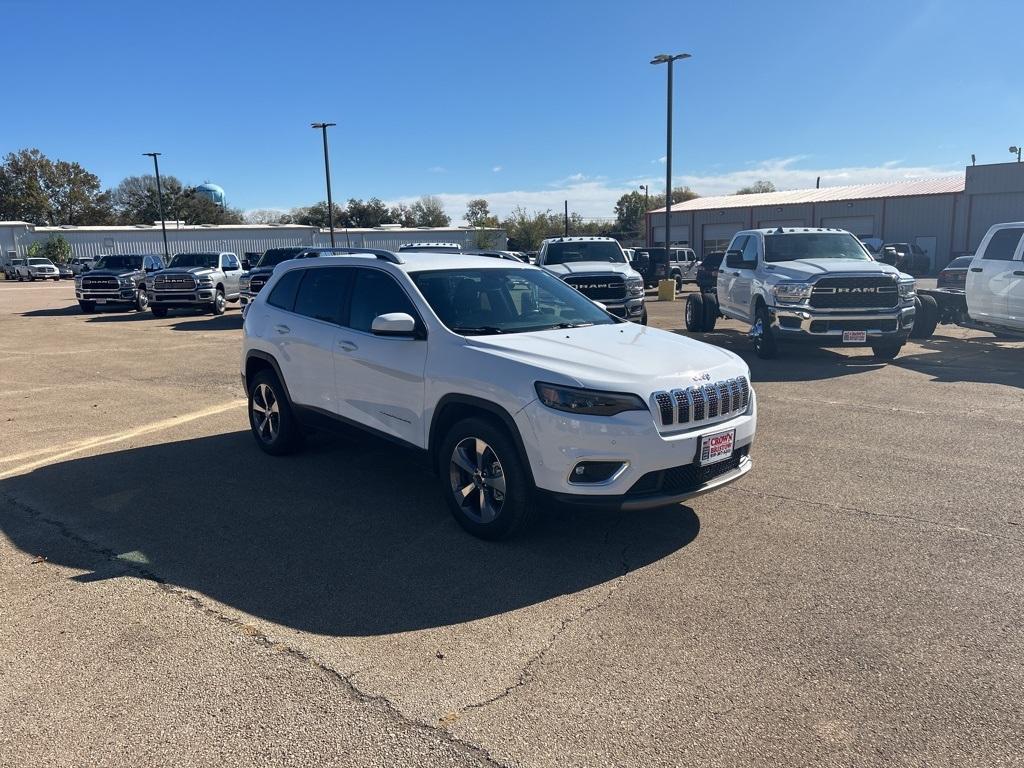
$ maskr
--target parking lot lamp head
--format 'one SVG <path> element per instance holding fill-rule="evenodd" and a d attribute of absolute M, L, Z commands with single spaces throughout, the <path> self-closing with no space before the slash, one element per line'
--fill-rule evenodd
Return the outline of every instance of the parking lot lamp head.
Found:
<path fill-rule="evenodd" d="M 671 240 L 672 186 L 672 139 L 673 85 L 673 63 L 678 60 L 683 60 L 691 57 L 690 53 L 680 53 L 676 54 L 658 54 L 649 62 L 654 65 L 668 64 L 667 79 L 667 119 L 666 142 L 666 154 L 665 158 L 666 168 L 665 231 L 664 242 L 666 257 L 668 257 Z"/>

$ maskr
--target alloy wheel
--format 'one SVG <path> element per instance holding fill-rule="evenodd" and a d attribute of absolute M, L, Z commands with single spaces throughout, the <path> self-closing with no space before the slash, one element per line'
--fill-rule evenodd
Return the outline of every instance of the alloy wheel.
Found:
<path fill-rule="evenodd" d="M 451 457 L 449 474 L 451 490 L 461 511 L 476 522 L 487 523 L 494 521 L 500 514 L 506 499 L 505 475 L 499 458 L 491 446 L 479 438 L 466 437 L 455 446 Z"/>
<path fill-rule="evenodd" d="M 275 442 L 280 430 L 280 408 L 278 400 L 274 391 L 269 385 L 260 383 L 253 392 L 251 408 L 254 426 L 260 439 L 269 444 Z"/>

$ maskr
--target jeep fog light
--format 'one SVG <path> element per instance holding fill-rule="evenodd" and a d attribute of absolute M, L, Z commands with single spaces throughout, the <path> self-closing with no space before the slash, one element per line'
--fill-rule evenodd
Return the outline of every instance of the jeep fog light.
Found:
<path fill-rule="evenodd" d="M 624 462 L 610 461 L 584 461 L 577 464 L 570 473 L 569 482 L 573 484 L 590 484 L 606 482 L 613 477 L 625 466 Z"/>

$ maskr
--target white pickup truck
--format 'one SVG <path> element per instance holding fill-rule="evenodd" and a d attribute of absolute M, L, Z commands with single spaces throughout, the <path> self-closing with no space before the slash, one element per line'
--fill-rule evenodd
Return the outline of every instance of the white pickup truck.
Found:
<path fill-rule="evenodd" d="M 965 289 L 939 288 L 920 291 L 919 319 L 915 325 L 913 334 L 914 338 L 926 338 L 932 334 L 937 323 L 955 324 L 964 327 L 991 332 L 1000 338 L 1024 338 L 1024 222 L 994 224 L 985 235 L 967 271 Z"/>
<path fill-rule="evenodd" d="M 823 347 L 870 347 L 877 359 L 890 360 L 896 357 L 911 331 L 915 315 L 915 280 L 894 267 L 875 261 L 853 235 L 840 229 L 780 228 L 739 231 L 733 238 L 718 274 L 716 294 L 690 294 L 687 306 L 687 327 L 691 330 L 711 330 L 718 314 L 748 324 L 756 353 L 761 358 L 775 357 L 782 343 L 808 343 Z"/>

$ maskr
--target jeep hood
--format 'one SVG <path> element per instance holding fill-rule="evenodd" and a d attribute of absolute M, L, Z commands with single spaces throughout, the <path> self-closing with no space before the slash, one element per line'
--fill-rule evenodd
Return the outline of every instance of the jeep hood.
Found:
<path fill-rule="evenodd" d="M 827 275 L 851 274 L 860 275 L 893 275 L 901 278 L 901 273 L 893 266 L 879 262 L 869 261 L 825 258 L 827 259 L 808 259 L 767 263 L 764 268 L 767 273 L 783 278 L 799 281 L 804 281 Z"/>
<path fill-rule="evenodd" d="M 695 383 L 695 378 L 708 373 L 711 381 L 750 374 L 746 363 L 735 354 L 681 335 L 632 323 L 617 323 L 573 329 L 557 329 L 526 333 L 467 337 L 467 346 L 482 353 L 501 356 L 535 367 L 538 380 L 618 391 L 635 393 L 646 399 L 655 391 L 686 387 Z"/>
<path fill-rule="evenodd" d="M 628 263 L 598 262 L 577 262 L 562 264 L 543 265 L 543 268 L 560 277 L 565 277 L 571 275 L 585 275 L 614 273 L 629 276 L 637 274 Z"/>

